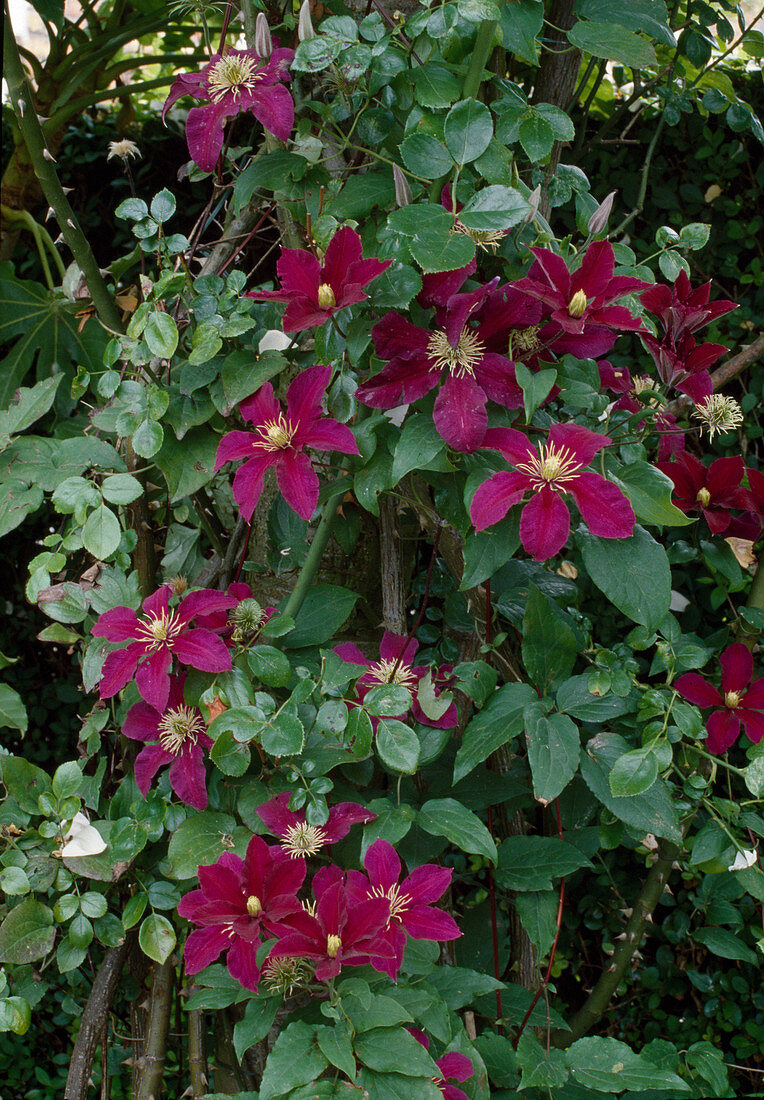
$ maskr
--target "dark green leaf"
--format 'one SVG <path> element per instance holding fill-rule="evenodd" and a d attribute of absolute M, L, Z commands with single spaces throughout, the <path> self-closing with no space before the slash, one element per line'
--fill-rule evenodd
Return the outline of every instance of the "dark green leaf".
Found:
<path fill-rule="evenodd" d="M 459 102 L 449 111 L 444 124 L 444 138 L 447 147 L 457 164 L 464 164 L 473 161 L 485 151 L 493 135 L 493 123 L 490 111 L 485 105 L 474 99 L 468 98 Z"/>
<path fill-rule="evenodd" d="M 578 533 L 586 568 L 593 582 L 615 606 L 631 619 L 652 631 L 658 628 L 668 612 L 671 595 L 671 573 L 666 550 L 642 528 L 636 525 L 633 535 L 625 539 L 601 539 L 584 530 Z"/>
<path fill-rule="evenodd" d="M 555 878 L 564 877 L 583 867 L 591 867 L 591 863 L 579 849 L 559 839 L 532 835 L 526 836 L 511 836 L 504 840 L 499 847 L 496 880 L 505 889 L 521 891 L 541 891 L 551 889 Z"/>
<path fill-rule="evenodd" d="M 567 1052 L 568 1062 L 573 1080 L 587 1090 L 591 1089 L 610 1095 L 626 1090 L 636 1092 L 647 1090 L 668 1090 L 687 1093 L 691 1091 L 690 1085 L 676 1074 L 657 1065 L 651 1060 L 633 1051 L 628 1045 L 613 1038 L 597 1037 L 587 1037 L 572 1044 Z"/>
<path fill-rule="evenodd" d="M 528 758 L 532 773 L 534 794 L 537 800 L 547 804 L 559 795 L 577 772 L 580 758 L 580 738 L 578 729 L 571 719 L 561 714 L 552 714 L 547 717 L 541 715 L 529 717 L 526 726 L 526 736 L 528 744 Z"/>
<path fill-rule="evenodd" d="M 0 925 L 0 962 L 16 964 L 26 964 L 41 958 L 51 950 L 55 940 L 56 932 L 53 913 L 50 908 L 32 898 L 28 898 L 13 908 Z"/>
<path fill-rule="evenodd" d="M 451 798 L 428 800 L 420 810 L 417 817 L 417 822 L 422 829 L 434 836 L 444 836 L 453 844 L 465 852 L 483 855 L 495 863 L 497 858 L 496 846 L 489 831 L 476 815 L 456 800 Z"/>
<path fill-rule="evenodd" d="M 229 849 L 228 841 L 236 826 L 236 820 L 231 815 L 209 811 L 196 814 L 182 822 L 170 837 L 168 855 L 172 868 L 169 876 L 175 879 L 196 878 L 198 865 L 214 863 L 223 852 Z"/>
<path fill-rule="evenodd" d="M 164 963 L 169 957 L 176 944 L 176 937 L 175 932 L 169 920 L 165 917 L 152 912 L 141 924 L 138 938 L 140 947 L 148 957 L 160 963 Z"/>
<path fill-rule="evenodd" d="M 431 135 L 415 133 L 408 136 L 400 145 L 401 156 L 406 167 L 414 174 L 426 179 L 437 179 L 447 174 L 453 168 L 453 159 L 444 144 Z"/>
<path fill-rule="evenodd" d="M 316 1040 L 315 1028 L 299 1020 L 290 1024 L 279 1034 L 267 1060 L 260 1087 L 259 1100 L 274 1100 L 278 1097 L 283 1097 L 296 1087 L 310 1083 L 316 1080 L 327 1065 L 327 1060 L 318 1047 Z"/>
<path fill-rule="evenodd" d="M 295 628 L 284 638 L 284 646 L 288 649 L 322 644 L 327 641 L 336 633 L 349 617 L 358 598 L 357 594 L 345 588 L 327 584 L 318 584 L 310 589 L 296 619 Z"/>
<path fill-rule="evenodd" d="M 529 587 L 523 626 L 522 659 L 529 676 L 543 694 L 551 690 L 556 683 L 569 677 L 576 659 L 578 647 L 574 633 L 564 620 L 557 605 L 532 583 Z"/>
<path fill-rule="evenodd" d="M 615 61 L 632 68 L 644 68 L 656 63 L 655 51 L 650 44 L 636 33 L 610 23 L 585 22 L 579 21 L 567 32 L 567 36 L 572 45 L 593 56 Z"/>
<path fill-rule="evenodd" d="M 674 486 L 670 478 L 655 467 L 645 462 L 639 461 L 624 467 L 620 467 L 611 479 L 621 488 L 630 501 L 638 519 L 646 523 L 682 526 L 695 522 L 694 518 L 688 516 L 670 502 Z"/>
<path fill-rule="evenodd" d="M 380 720 L 376 734 L 376 748 L 381 761 L 392 771 L 407 774 L 414 774 L 418 767 L 420 752 L 420 743 L 414 731 L 403 723 L 392 718 Z"/>
<path fill-rule="evenodd" d="M 504 49 L 532 65 L 538 65 L 538 49 L 536 40 L 541 31 L 544 13 L 543 0 L 517 0 L 513 3 L 505 3 L 501 5 L 500 25 L 502 32 Z"/>
<path fill-rule="evenodd" d="M 522 732 L 527 708 L 538 701 L 537 694 L 529 684 L 513 683 L 503 685 L 492 697 L 488 705 L 471 720 L 466 729 L 454 765 L 454 784 L 465 777 L 494 751 Z"/>

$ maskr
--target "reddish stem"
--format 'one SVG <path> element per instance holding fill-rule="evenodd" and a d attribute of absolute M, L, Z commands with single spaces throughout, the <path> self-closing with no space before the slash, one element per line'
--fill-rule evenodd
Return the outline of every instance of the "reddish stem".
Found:
<path fill-rule="evenodd" d="M 228 0 L 222 26 L 219 48 L 218 52 L 223 55 L 225 47 L 225 42 L 233 5 L 233 0 Z"/>
<path fill-rule="evenodd" d="M 489 883 L 489 896 L 493 952 L 494 976 L 496 980 L 500 982 L 500 973 L 499 950 L 494 877 L 492 868 L 489 867 L 488 875 Z M 503 1014 L 501 996 L 501 991 L 497 988 L 496 993 L 497 1021 L 501 1021 Z M 493 826 L 492 809 L 490 805 L 487 810 L 489 831 L 493 838 Z"/>

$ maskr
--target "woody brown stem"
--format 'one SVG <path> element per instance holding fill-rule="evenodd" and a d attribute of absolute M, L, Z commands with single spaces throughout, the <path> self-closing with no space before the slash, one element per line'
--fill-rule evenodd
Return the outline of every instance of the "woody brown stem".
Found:
<path fill-rule="evenodd" d="M 162 1081 L 167 1048 L 167 1040 L 170 1018 L 174 977 L 174 967 L 169 961 L 155 966 L 150 997 L 149 1019 L 139 1084 L 135 1100 L 159 1100 L 162 1095 Z"/>
<path fill-rule="evenodd" d="M 123 943 L 107 950 L 97 973 L 83 1013 L 79 1032 L 76 1039 L 69 1067 L 63 1100 L 85 1100 L 88 1092 L 89 1081 L 97 1046 L 104 1033 L 104 1027 L 128 950 L 129 942 L 127 938 Z"/>

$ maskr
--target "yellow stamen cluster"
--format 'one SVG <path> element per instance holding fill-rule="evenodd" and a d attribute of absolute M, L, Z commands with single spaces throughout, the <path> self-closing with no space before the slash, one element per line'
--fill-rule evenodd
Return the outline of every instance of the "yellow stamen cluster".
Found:
<path fill-rule="evenodd" d="M 248 914 L 252 917 L 257 917 L 262 910 L 262 905 L 260 899 L 254 895 L 250 895 L 247 899 L 246 906 Z"/>
<path fill-rule="evenodd" d="M 728 708 L 733 709 L 739 705 L 741 697 L 739 692 L 730 691 L 730 692 L 725 693 L 724 700 L 725 704 Z"/>
<path fill-rule="evenodd" d="M 261 438 L 253 442 L 253 446 L 268 452 L 273 452 L 285 449 L 289 447 L 297 430 L 297 425 L 292 424 L 282 412 L 278 417 L 259 426 L 258 430 Z"/>
<path fill-rule="evenodd" d="M 540 326 L 535 325 L 510 333 L 508 349 L 508 357 L 512 360 L 517 352 L 521 356 L 537 349 L 540 344 L 539 336 Z"/>
<path fill-rule="evenodd" d="M 496 252 L 500 244 L 506 235 L 506 232 L 501 230 L 477 230 L 467 227 L 457 218 L 454 224 L 453 231 L 465 235 L 475 243 L 477 247 L 487 251 Z"/>
<path fill-rule="evenodd" d="M 331 958 L 336 958 L 341 948 L 342 944 L 341 938 L 335 934 L 330 934 L 327 938 L 327 955 Z"/>
<path fill-rule="evenodd" d="M 228 54 L 213 65 L 208 76 L 208 92 L 210 99 L 214 102 L 218 102 L 225 96 L 231 93 L 236 100 L 241 94 L 242 90 L 251 91 L 263 75 L 258 70 L 256 63 L 252 58 L 245 56 Z"/>
<path fill-rule="evenodd" d="M 182 628 L 175 612 L 163 612 L 159 615 L 151 613 L 139 625 L 137 634 L 141 640 L 151 642 L 154 649 L 158 648 L 161 644 L 171 641 Z"/>
<path fill-rule="evenodd" d="M 318 288 L 318 304 L 323 309 L 327 309 L 336 307 L 336 298 L 332 286 L 328 283 L 321 283 Z"/>
<path fill-rule="evenodd" d="M 266 961 L 262 975 L 262 979 L 269 990 L 275 993 L 279 993 L 283 996 L 290 996 L 295 986 L 303 986 L 307 984 L 311 975 L 310 968 L 305 960 L 297 957 L 285 957 Z"/>
<path fill-rule="evenodd" d="M 313 855 L 319 851 L 326 841 L 326 833 L 323 828 L 305 823 L 299 823 L 288 828 L 282 838 L 281 847 L 294 858 Z"/>
<path fill-rule="evenodd" d="M 202 717 L 191 708 L 186 706 L 180 706 L 169 710 L 165 712 L 159 723 L 159 744 L 167 751 L 177 755 L 186 742 L 197 743 L 199 735 L 204 732 L 204 723 Z"/>
<path fill-rule="evenodd" d="M 706 487 L 702 487 L 698 492 L 696 496 L 696 502 L 699 503 L 702 507 L 706 507 L 710 504 L 711 496 L 710 492 Z"/>
<path fill-rule="evenodd" d="M 398 918 L 410 907 L 412 900 L 408 894 L 401 892 L 399 884 L 395 884 L 388 891 L 384 891 L 381 887 L 373 887 L 370 892 L 374 897 L 387 898 L 390 904 L 390 919 Z"/>
<path fill-rule="evenodd" d="M 539 455 L 530 457 L 527 462 L 516 463 L 516 469 L 532 478 L 534 489 L 538 490 L 547 485 L 554 489 L 563 487 L 566 483 L 575 480 L 582 465 L 567 447 L 556 448 L 552 443 L 540 446 Z"/>
<path fill-rule="evenodd" d="M 401 662 L 396 665 L 396 661 L 381 659 L 380 661 L 370 666 L 367 672 L 367 677 L 379 684 L 396 684 L 412 689 L 416 683 L 416 677 L 410 666 Z"/>
<path fill-rule="evenodd" d="M 744 419 L 741 407 L 734 398 L 718 394 L 713 394 L 697 405 L 692 416 L 701 421 L 701 431 L 707 431 L 710 442 L 717 433 L 722 433 L 738 427 Z"/>
<path fill-rule="evenodd" d="M 433 369 L 441 370 L 446 369 L 457 377 L 474 376 L 476 368 L 485 357 L 485 346 L 470 330 L 464 328 L 455 347 L 451 345 L 445 332 L 439 330 L 430 336 L 427 347 L 427 352 L 433 362 Z"/>
<path fill-rule="evenodd" d="M 582 317 L 586 310 L 588 302 L 586 294 L 583 290 L 578 290 L 571 299 L 568 306 L 568 311 L 571 317 L 578 318 Z"/>

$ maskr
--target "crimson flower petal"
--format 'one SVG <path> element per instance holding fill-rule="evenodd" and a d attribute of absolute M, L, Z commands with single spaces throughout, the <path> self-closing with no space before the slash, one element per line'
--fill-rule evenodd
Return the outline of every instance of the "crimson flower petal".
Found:
<path fill-rule="evenodd" d="M 463 1082 L 474 1074 L 474 1067 L 472 1062 L 468 1057 L 457 1052 L 451 1052 L 442 1056 L 436 1063 L 444 1078 L 447 1078 Z"/>
<path fill-rule="evenodd" d="M 245 458 L 251 458 L 253 453 L 253 438 L 251 433 L 239 430 L 234 430 L 223 436 L 219 442 L 216 454 L 214 469 L 218 470 L 229 461 L 235 461 Z"/>
<path fill-rule="evenodd" d="M 485 393 L 470 375 L 460 377 L 449 373 L 436 398 L 433 411 L 433 418 L 437 431 L 450 447 L 458 451 L 469 453 L 477 449 L 483 440 L 488 422 Z"/>
<path fill-rule="evenodd" d="M 242 464 L 236 472 L 233 480 L 232 489 L 233 495 L 242 516 L 248 522 L 250 521 L 262 491 L 266 470 L 276 462 L 277 458 L 274 454 L 264 453 L 261 458 L 259 455 Z"/>
<path fill-rule="evenodd" d="M 753 656 L 748 647 L 742 643 L 735 643 L 727 648 L 720 656 L 722 689 L 724 693 L 734 692 L 739 693 L 750 683 L 753 671 Z"/>
<path fill-rule="evenodd" d="M 740 717 L 737 710 L 726 709 L 714 711 L 709 717 L 706 724 L 708 735 L 706 742 L 707 747 L 710 752 L 716 754 L 724 752 L 734 744 L 740 734 Z"/>
<path fill-rule="evenodd" d="M 222 149 L 224 136 L 224 121 L 232 112 L 229 105 L 224 102 L 218 104 L 211 103 L 189 109 L 186 124 L 186 139 L 191 158 L 202 171 L 210 172 L 214 170 Z"/>
<path fill-rule="evenodd" d="M 281 453 L 276 468 L 278 486 L 287 504 L 304 520 L 310 520 L 317 505 L 319 492 L 319 480 L 306 453 L 286 450 Z"/>
<path fill-rule="evenodd" d="M 717 689 L 696 672 L 690 672 L 678 677 L 673 686 L 688 702 L 700 707 L 708 707 L 724 705 L 724 698 Z"/>
<path fill-rule="evenodd" d="M 554 424 L 549 432 L 548 443 L 558 449 L 565 447 L 571 451 L 577 463 L 581 466 L 588 466 L 596 454 L 611 443 L 610 438 L 573 423 Z"/>
<path fill-rule="evenodd" d="M 436 941 L 446 941 L 460 937 L 462 933 L 453 917 L 442 910 L 431 906 L 420 905 L 410 907 L 401 914 L 401 921 L 408 935 L 415 939 L 426 939 Z"/>
<path fill-rule="evenodd" d="M 529 480 L 526 475 L 516 472 L 511 473 L 502 471 L 493 475 L 476 490 L 470 506 L 470 515 L 477 533 L 502 520 L 511 507 L 523 499 Z"/>
<path fill-rule="evenodd" d="M 276 84 L 265 88 L 261 91 L 255 89 L 247 106 L 249 110 L 265 129 L 282 141 L 287 141 L 291 136 L 294 125 L 294 102 L 291 95 L 285 86 L 281 84 Z"/>
<path fill-rule="evenodd" d="M 520 540 L 525 550 L 537 561 L 545 561 L 557 554 L 564 545 L 569 533 L 570 519 L 568 509 L 559 495 L 546 485 L 532 497 L 523 509 L 520 522 Z"/>
<path fill-rule="evenodd" d="M 764 716 L 756 711 L 749 710 L 743 707 L 739 707 L 736 712 L 742 723 L 747 736 L 754 744 L 758 744 L 764 737 Z"/>
<path fill-rule="evenodd" d="M 259 942 L 248 943 L 243 939 L 238 937 L 233 939 L 227 955 L 227 966 L 230 973 L 244 988 L 254 991 L 257 989 L 260 972 L 256 959 L 257 950 Z"/>
<path fill-rule="evenodd" d="M 368 849 L 364 861 L 364 866 L 369 874 L 374 887 L 379 887 L 385 894 L 398 882 L 401 870 L 401 861 L 391 844 L 379 838 Z"/>
<path fill-rule="evenodd" d="M 151 786 L 151 782 L 159 769 L 174 759 L 173 755 L 158 744 L 148 744 L 139 752 L 134 764 L 134 774 L 137 786 L 145 798 Z"/>
<path fill-rule="evenodd" d="M 216 673 L 230 670 L 232 666 L 230 652 L 221 638 L 211 631 L 200 627 L 185 631 L 176 638 L 173 644 L 173 650 L 179 661 L 203 671 Z"/>
<path fill-rule="evenodd" d="M 311 422 L 322 415 L 322 401 L 331 378 L 332 367 L 317 365 L 301 371 L 290 384 L 286 400 L 287 415 L 290 420 L 300 422 Z"/>
<path fill-rule="evenodd" d="M 175 793 L 181 801 L 199 811 L 206 810 L 208 803 L 208 798 L 206 786 L 206 775 L 204 763 L 204 756 L 202 748 L 197 744 L 189 747 L 172 761 L 169 771 L 170 784 Z"/>
<path fill-rule="evenodd" d="M 112 642 L 120 642 L 135 638 L 140 622 L 135 612 L 129 608 L 121 606 L 110 609 L 102 614 L 90 631 L 93 636 L 106 638 Z"/>
<path fill-rule="evenodd" d="M 583 471 L 570 485 L 570 491 L 574 498 L 584 520 L 592 534 L 604 538 L 626 538 L 632 535 L 636 519 L 633 509 L 628 499 L 619 488 L 609 481 L 597 474 Z"/>
<path fill-rule="evenodd" d="M 168 702 L 170 686 L 170 678 L 169 671 L 172 660 L 172 653 L 165 644 L 161 647 L 147 654 L 145 659 L 139 664 L 135 676 L 136 684 L 142 697 L 160 712 L 165 710 Z"/>
<path fill-rule="evenodd" d="M 216 960 L 224 949 L 228 948 L 230 941 L 224 930 L 219 926 L 212 926 L 194 930 L 186 940 L 184 952 L 186 974 L 192 975 L 196 974 Z"/>
<path fill-rule="evenodd" d="M 140 701 L 129 709 L 122 725 L 122 733 L 130 739 L 146 742 L 158 739 L 159 731 L 160 714 L 146 702 Z"/>
<path fill-rule="evenodd" d="M 327 248 L 321 273 L 321 281 L 329 283 L 333 287 L 339 288 L 348 278 L 348 268 L 362 257 L 362 243 L 358 234 L 350 226 L 343 226 L 333 236 Z"/>

